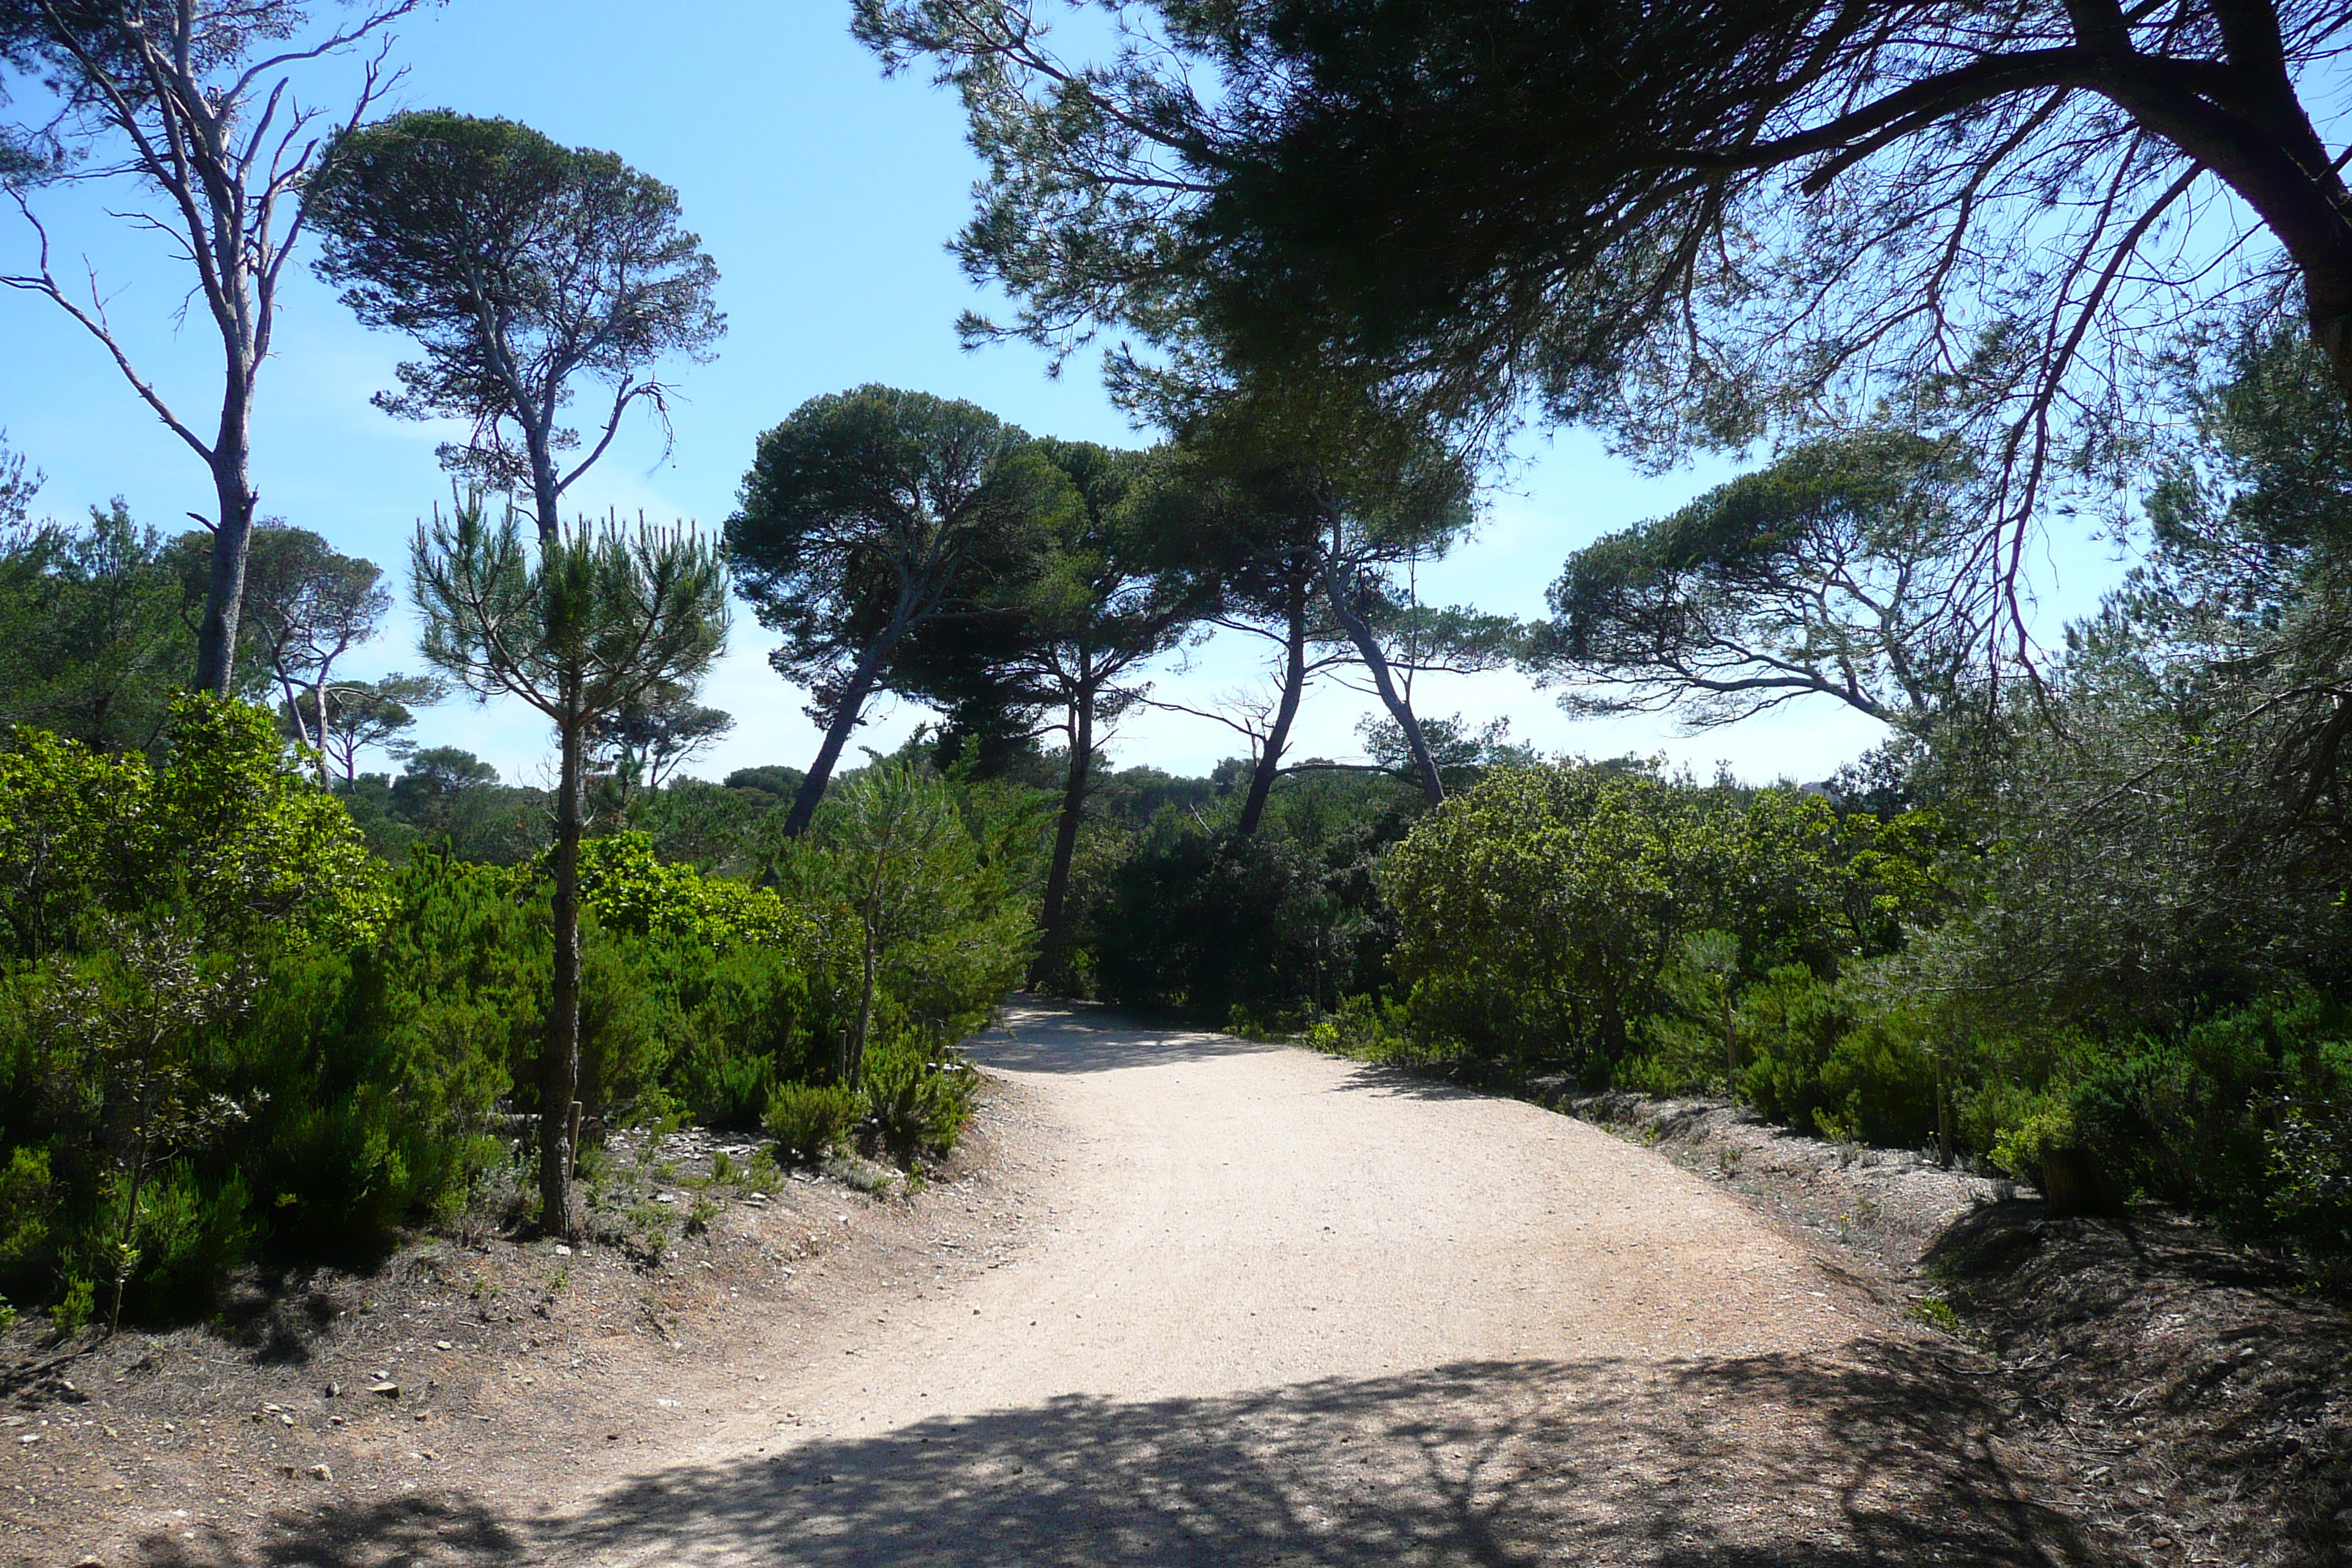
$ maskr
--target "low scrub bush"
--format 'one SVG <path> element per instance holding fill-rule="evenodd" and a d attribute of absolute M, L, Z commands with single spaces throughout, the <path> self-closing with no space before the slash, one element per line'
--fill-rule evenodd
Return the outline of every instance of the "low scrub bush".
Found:
<path fill-rule="evenodd" d="M 1350 1058 L 1402 1066 L 1414 1065 L 1427 1058 L 1426 1048 L 1412 1036 L 1412 1010 L 1400 1002 L 1365 995 L 1347 997 L 1338 1009 L 1311 1024 L 1302 1041 L 1311 1048 Z"/>
<path fill-rule="evenodd" d="M 1801 963 L 1779 967 L 1740 994 L 1734 1016 L 1736 1035 L 1748 1058 L 1738 1085 L 1764 1115 L 1814 1133 L 1843 1131 L 1843 1122 L 1825 1128 L 1817 1118 L 1833 1103 L 1824 1075 L 1827 1065 L 1853 1024 L 1853 1009 L 1840 991 Z"/>
<path fill-rule="evenodd" d="M 816 1163 L 845 1142 L 865 1108 L 862 1095 L 847 1086 L 836 1084 L 791 1083 L 775 1088 L 767 1100 L 761 1123 L 788 1158 L 803 1163 Z"/>
<path fill-rule="evenodd" d="M 943 1153 L 952 1150 L 970 1117 L 977 1088 L 977 1074 L 936 1036 L 927 1040 L 908 1031 L 894 1031 L 878 1037 L 868 1057 L 865 1092 L 869 1110 L 881 1142 L 903 1159 L 927 1148 Z"/>
<path fill-rule="evenodd" d="M 479 865 L 418 849 L 396 868 L 373 858 L 341 802 L 316 786 L 258 709 L 185 698 L 162 758 L 109 755 L 25 732 L 0 757 L 0 1292 L 69 1323 L 117 1315 L 163 1320 L 206 1311 L 227 1273 L 268 1249 L 364 1250 L 413 1223 L 453 1223 L 489 1188 L 509 1189 L 512 1116 L 532 1112 L 552 967 L 549 889 L 541 864 Z M 886 1137 L 905 1149 L 950 1146 L 970 1111 L 971 1079 L 935 1046 L 985 1018 L 1028 957 L 1030 910 L 1021 877 L 966 826 L 952 793 L 928 778 L 904 782 L 936 827 L 914 872 L 833 825 L 795 859 L 781 892 L 662 862 L 637 833 L 594 841 L 585 850 L 581 1101 L 602 1126 L 682 1118 L 748 1127 L 767 1119 L 788 1147 L 812 1158 L 844 1138 L 869 1104 L 855 1090 L 814 1088 L 866 993 L 860 900 L 877 862 L 907 881 L 872 971 L 871 1013 L 885 1027 L 872 1063 L 873 1111 Z"/>

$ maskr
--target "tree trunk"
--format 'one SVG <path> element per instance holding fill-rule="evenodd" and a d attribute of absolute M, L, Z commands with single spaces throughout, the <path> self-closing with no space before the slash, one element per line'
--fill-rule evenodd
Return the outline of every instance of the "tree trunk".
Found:
<path fill-rule="evenodd" d="M 1070 872 L 1090 777 L 1094 689 L 1087 686 L 1073 699 L 1070 715 L 1071 748 L 1062 804 L 1042 911 L 1043 936 L 1039 953 L 1031 969 L 1031 986 L 1039 988 L 1055 973 L 1066 937 L 1066 905 Z"/>
<path fill-rule="evenodd" d="M 226 698 L 232 688 L 251 531 L 257 502 L 249 474 L 249 394 L 232 390 L 225 406 L 218 442 L 211 457 L 218 515 L 214 533 L 205 605 L 199 633 L 195 690 Z"/>
<path fill-rule="evenodd" d="M 535 426 L 526 430 L 526 445 L 531 468 L 536 524 L 542 548 L 551 547 L 560 539 L 560 497 L 558 480 L 545 432 Z"/>
<path fill-rule="evenodd" d="M 1934 1088 L 1936 1109 L 1938 1166 L 1950 1169 L 1956 1162 L 1956 1132 L 1948 1051 L 1938 1051 L 1937 1055 Z"/>
<path fill-rule="evenodd" d="M 1351 607 L 1341 582 L 1342 568 L 1336 552 L 1325 566 L 1325 583 L 1331 605 L 1370 673 L 1383 704 L 1402 732 L 1421 779 L 1427 801 L 1433 806 L 1442 805 L 1445 797 L 1442 781 L 1409 702 L 1400 693 L 1388 661 L 1368 623 Z"/>
<path fill-rule="evenodd" d="M 861 1085 L 863 1062 L 872 1018 L 878 955 L 878 908 L 882 870 L 877 859 L 875 879 L 869 890 L 867 906 L 861 915 L 863 930 L 862 984 L 859 1010 L 854 1035 L 845 1041 L 839 1081 L 854 1090 Z"/>
<path fill-rule="evenodd" d="M 863 705 L 877 683 L 881 668 L 906 626 L 896 619 L 861 659 L 835 707 L 824 741 L 806 778 L 797 794 L 782 831 L 785 838 L 795 839 L 804 834 L 825 791 L 829 777 L 861 715 Z"/>
<path fill-rule="evenodd" d="M 575 1152 L 570 1114 L 578 1092 L 582 962 L 577 861 L 583 826 L 584 763 L 584 721 L 578 710 L 577 682 L 566 695 L 561 728 L 562 758 L 553 861 L 553 983 L 542 1058 L 540 1109 L 541 1230 L 569 1239 L 572 1233 L 571 1179 Z"/>
<path fill-rule="evenodd" d="M 306 743 L 315 743 L 321 786 L 331 791 L 332 774 L 328 742 L 330 730 L 327 711 L 328 689 L 326 667 L 322 665 L 318 680 L 312 690 L 314 707 L 315 736 L 306 738 Z M 301 727 L 299 706 L 295 714 L 298 729 Z"/>
<path fill-rule="evenodd" d="M 1727 1092 L 1736 1096 L 1738 1085 L 1738 1077 L 1733 979 L 1732 975 L 1727 974 L 1722 977 L 1723 993 L 1720 1006 L 1727 1068 Z"/>
<path fill-rule="evenodd" d="M 1286 745 L 1287 737 L 1300 706 L 1307 665 L 1307 583 L 1295 579 L 1289 587 L 1284 686 L 1276 713 L 1255 773 L 1236 832 L 1244 838 L 1252 837 L 1259 826 Z"/>

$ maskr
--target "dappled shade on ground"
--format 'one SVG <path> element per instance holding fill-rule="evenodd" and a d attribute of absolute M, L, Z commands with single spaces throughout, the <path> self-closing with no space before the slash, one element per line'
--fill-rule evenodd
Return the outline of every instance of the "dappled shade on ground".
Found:
<path fill-rule="evenodd" d="M 147 1543 L 146 1563 L 201 1568 L 387 1568 L 395 1563 L 600 1563 L 978 1568 L 984 1564 L 1318 1565 L 1638 1563 L 1832 1568 L 1865 1564 L 2092 1565 L 2122 1560 L 2037 1503 L 1988 1430 L 1991 1414 L 1957 1366 L 1919 1346 L 1857 1345 L 1837 1360 L 1777 1355 L 1721 1361 L 1465 1363 L 1386 1378 L 1320 1381 L 1230 1397 L 1126 1403 L 1084 1396 L 646 1475 L 567 1518 L 504 1518 L 458 1497 L 404 1500 L 278 1521 L 240 1551 L 162 1538 Z"/>
<path fill-rule="evenodd" d="M 1102 1022 L 1108 1015 L 1068 1009 L 1041 997 L 1024 997 L 1019 1031 L 986 1037 L 983 1059 L 992 1067 L 1008 1071 L 1061 1074 L 1087 1074 L 1280 1051 L 1284 1047 L 1175 1026 L 1156 1029 L 1137 1026 L 1123 1020 L 1114 1026 Z"/>

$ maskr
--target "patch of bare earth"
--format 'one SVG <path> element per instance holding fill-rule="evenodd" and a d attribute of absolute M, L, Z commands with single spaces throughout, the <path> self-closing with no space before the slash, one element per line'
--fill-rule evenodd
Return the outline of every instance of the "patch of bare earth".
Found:
<path fill-rule="evenodd" d="M 438 1237 L 412 1240 L 373 1268 L 303 1269 L 242 1280 L 214 1322 L 160 1334 L 130 1330 L 89 1345 L 39 1346 L 23 1323 L 0 1352 L 0 1562 L 26 1565 L 219 1561 L 264 1531 L 303 1532 L 321 1550 L 337 1542 L 393 1562 L 410 1528 L 457 1549 L 468 1526 L 444 1529 L 461 1493 L 465 1518 L 534 1513 L 554 1494 L 595 1487 L 679 1446 L 716 1416 L 756 1416 L 789 1432 L 800 1414 L 766 1392 L 782 1386 L 781 1357 L 833 1355 L 850 1321 L 999 1264 L 1022 1245 L 1017 1191 L 1030 1174 L 1032 1137 L 1020 1090 L 989 1089 L 961 1145 L 917 1194 L 870 1194 L 852 1184 L 881 1173 L 850 1165 L 748 1185 L 708 1184 L 714 1155 L 727 1150 L 739 1167 L 752 1147 L 729 1135 L 689 1130 L 615 1163 L 599 1209 L 607 1245 Z"/>
<path fill-rule="evenodd" d="M 1922 1154 L 1862 1149 L 1797 1136 L 1727 1102 L 1601 1094 L 1560 1099 L 1559 1108 L 1617 1131 L 1742 1194 L 1799 1230 L 1836 1244 L 1858 1267 L 1931 1313 L 1945 1303 L 1957 1331 L 1938 1359 L 1973 1382 L 1993 1428 L 2047 1503 L 2150 1563 L 2231 1564 L 2234 1568 L 2333 1568 L 2352 1562 L 2352 1311 L 2315 1293 L 2294 1268 L 2177 1215 L 2145 1210 L 2124 1221 L 2051 1217 L 2042 1203 L 2006 1180 L 1941 1169 Z"/>

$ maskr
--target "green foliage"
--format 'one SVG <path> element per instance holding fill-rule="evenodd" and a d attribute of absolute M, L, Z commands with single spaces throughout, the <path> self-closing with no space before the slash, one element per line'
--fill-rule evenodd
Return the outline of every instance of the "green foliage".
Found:
<path fill-rule="evenodd" d="M 1827 695 L 1880 720 L 1929 717 L 1966 687 L 1997 596 L 1964 545 L 1980 513 L 1977 466 L 1957 440 L 1872 428 L 1798 447 L 1766 469 L 1734 479 L 1674 514 L 1604 538 L 1577 552 L 1549 595 L 1557 618 L 1538 637 L 1535 663 L 1569 690 L 1563 704 L 1580 714 L 1673 710 L 1693 729 L 1735 721 L 1807 692 Z"/>
<path fill-rule="evenodd" d="M 1738 1003 L 1736 1030 L 1750 1059 L 1739 1078 L 1739 1086 L 1764 1115 L 1811 1131 L 1831 1131 L 1818 1119 L 1829 1101 L 1823 1076 L 1828 1062 L 1853 1025 L 1852 1010 L 1835 986 L 1822 981 L 1805 964 L 1780 965 L 1742 993 Z"/>
<path fill-rule="evenodd" d="M 903 1030 L 886 1031 L 877 1041 L 866 1074 L 865 1096 L 877 1130 L 884 1143 L 905 1159 L 926 1148 L 942 1153 L 951 1151 L 969 1118 L 978 1082 L 977 1074 L 948 1049 L 940 1037 Z"/>
<path fill-rule="evenodd" d="M 770 1096 L 761 1117 L 761 1125 L 774 1139 L 788 1158 L 805 1163 L 814 1163 L 843 1144 L 865 1108 L 863 1097 L 846 1085 L 794 1083 L 779 1086 Z"/>
<path fill-rule="evenodd" d="M 62 1336 L 72 1337 L 91 1320 L 95 1307 L 95 1288 L 89 1280 L 78 1279 L 71 1281 L 51 1310 L 50 1317 L 53 1326 Z"/>
<path fill-rule="evenodd" d="M 203 595 L 202 556 L 208 552 L 209 536 L 193 532 L 172 541 L 133 521 L 119 500 L 106 510 L 93 509 L 87 527 L 49 523 L 25 532 L 12 528 L 0 542 L 0 723 L 48 731 L 102 752 L 149 751 L 159 745 L 169 721 L 171 700 L 195 663 L 192 607 Z"/>
<path fill-rule="evenodd" d="M 1838 1040 L 1822 1068 L 1821 1104 L 1812 1110 L 1813 1122 L 1826 1137 L 1898 1147 L 1922 1147 L 1936 1134 L 1936 1069 L 1930 1020 L 1916 1006 L 1878 994 L 1851 976 L 1840 984 L 1853 1025 Z"/>
<path fill-rule="evenodd" d="M 1345 998 L 1338 1009 L 1315 1021 L 1305 1033 L 1302 1042 L 1311 1048 L 1352 1058 L 1403 1066 L 1415 1065 L 1426 1056 L 1412 1037 L 1412 1018 L 1408 1008 L 1394 1001 L 1360 995 Z"/>
<path fill-rule="evenodd" d="M 0 901 L 12 939 L 0 976 L 0 1149 L 5 1152 L 0 1273 L 22 1298 L 52 1300 L 60 1279 L 102 1281 L 135 1311 L 173 1311 L 196 1300 L 265 1233 L 297 1235 L 314 1213 L 326 1237 L 368 1234 L 463 1173 L 465 1144 L 443 1114 L 450 1095 L 380 997 L 356 1000 L 375 952 L 399 937 L 403 889 L 366 852 L 348 817 L 287 752 L 266 712 L 203 697 L 177 700 L 170 748 L 160 766 L 135 753 L 109 757 L 34 732 L 0 758 Z M 485 1110 L 496 1076 L 480 1070 L 455 1097 Z"/>
<path fill-rule="evenodd" d="M 1913 1303 L 1908 1311 L 1915 1320 L 1948 1334 L 1958 1336 L 1962 1332 L 1962 1324 L 1956 1310 L 1948 1300 L 1939 1296 L 1927 1296 Z"/>
<path fill-rule="evenodd" d="M 20 1146 L 11 1152 L 7 1167 L 0 1173 L 0 1276 L 13 1279 L 42 1278 L 54 1258 L 53 1222 L 55 1198 L 47 1149 Z"/>
<path fill-rule="evenodd" d="M 813 931 L 804 914 L 789 909 L 773 889 L 730 879 L 703 876 L 691 866 L 656 859 L 649 835 L 626 831 L 583 844 L 581 855 L 581 896 L 586 908 L 607 931 L 690 942 L 722 952 L 748 944 L 793 949 L 813 940 Z"/>
<path fill-rule="evenodd" d="M 761 437 L 738 510 L 726 522 L 727 552 L 738 585 L 762 622 L 784 637 L 770 662 L 812 691 L 811 716 L 826 728 L 825 739 L 793 802 L 787 835 L 805 832 L 851 731 L 877 689 L 895 689 L 906 640 L 960 610 L 968 580 L 992 567 L 1014 569 L 1036 551 L 1045 521 L 1078 505 L 1069 479 L 1021 431 L 967 402 L 870 384 L 811 399 Z"/>
<path fill-rule="evenodd" d="M 1244 800 L 1233 774 L 1225 782 L 1171 780 L 1136 769 L 1113 778 L 1102 818 L 1081 843 L 1074 880 L 1073 967 L 1081 984 L 1122 1005 L 1177 1012 L 1213 1027 L 1244 1019 L 1273 1033 L 1297 1030 L 1352 995 L 1384 990 L 1391 926 L 1373 881 L 1373 868 L 1421 810 L 1418 788 L 1381 774 L 1313 771 L 1279 781 L 1257 833 L 1243 835 L 1234 825 Z"/>
<path fill-rule="evenodd" d="M 431 747 L 412 752 L 398 778 L 369 773 L 353 779 L 341 796 L 374 854 L 399 864 L 420 846 L 460 860 L 500 866 L 516 866 L 541 854 L 550 839 L 551 801 L 547 792 L 536 788 L 501 785 L 496 770 L 469 752 L 455 747 Z"/>
<path fill-rule="evenodd" d="M 543 536 L 557 531 L 555 456 L 581 438 L 552 425 L 579 376 L 607 384 L 608 432 L 632 403 L 661 395 L 646 371 L 668 354 L 706 358 L 725 327 L 710 299 L 719 276 L 697 237 L 682 230 L 677 192 L 606 152 L 565 148 L 514 121 L 426 109 L 397 113 L 337 135 L 305 186 L 306 207 L 323 242 L 318 269 L 364 324 L 413 336 L 425 357 L 399 367 L 400 394 L 379 394 L 378 405 L 404 418 L 457 417 L 477 426 L 471 444 L 443 449 L 444 463 L 498 488 L 535 490 Z"/>
<path fill-rule="evenodd" d="M 227 946 L 258 940 L 348 942 L 364 937 L 384 913 L 383 879 L 341 807 L 302 777 L 265 711 L 193 695 L 173 700 L 172 747 L 160 767 L 136 753 L 110 755 L 40 732 L 19 733 L 15 748 L 0 755 L 0 899 L 16 957 L 33 960 L 89 946 L 102 923 L 178 907 L 204 924 L 207 940 Z"/>
<path fill-rule="evenodd" d="M 1740 978 L 1754 979 L 1791 963 L 1824 976 L 1887 942 L 1902 895 L 1883 864 L 1885 830 L 1869 818 L 1839 818 L 1823 802 L 1775 790 L 1743 792 L 1723 784 L 1704 790 L 1625 767 L 1562 764 L 1500 772 L 1424 819 L 1386 861 L 1381 887 L 1400 925 L 1394 963 L 1429 1030 L 1481 1057 L 1579 1061 L 1588 1078 L 1601 1081 L 1636 1048 L 1642 1018 L 1673 1007 L 1676 989 L 1705 1015 L 1719 1014 L 1731 973 L 1702 974 L 1685 945 L 1695 932 L 1717 931 L 1735 944 Z"/>
<path fill-rule="evenodd" d="M 748 948 L 706 956 L 700 950 L 679 950 L 691 958 L 662 1025 L 670 1050 L 663 1079 L 666 1099 L 700 1120 L 714 1124 L 749 1126 L 757 1123 L 776 1085 L 821 1071 L 824 1065 L 824 1014 L 813 998 L 812 976 L 804 957 L 796 952 Z"/>
<path fill-rule="evenodd" d="M 829 797 L 812 835 L 778 861 L 778 874 L 787 900 L 805 910 L 814 923 L 813 964 L 838 1049 L 835 1072 L 843 1082 L 860 1083 L 863 1054 L 877 1015 L 893 1016 L 906 1026 L 958 1038 L 983 1023 L 1026 967 L 1033 951 L 1035 911 L 1029 894 L 1027 857 L 1001 830 L 1013 825 L 967 806 L 945 783 L 909 764 L 892 762 L 868 769 Z"/>

